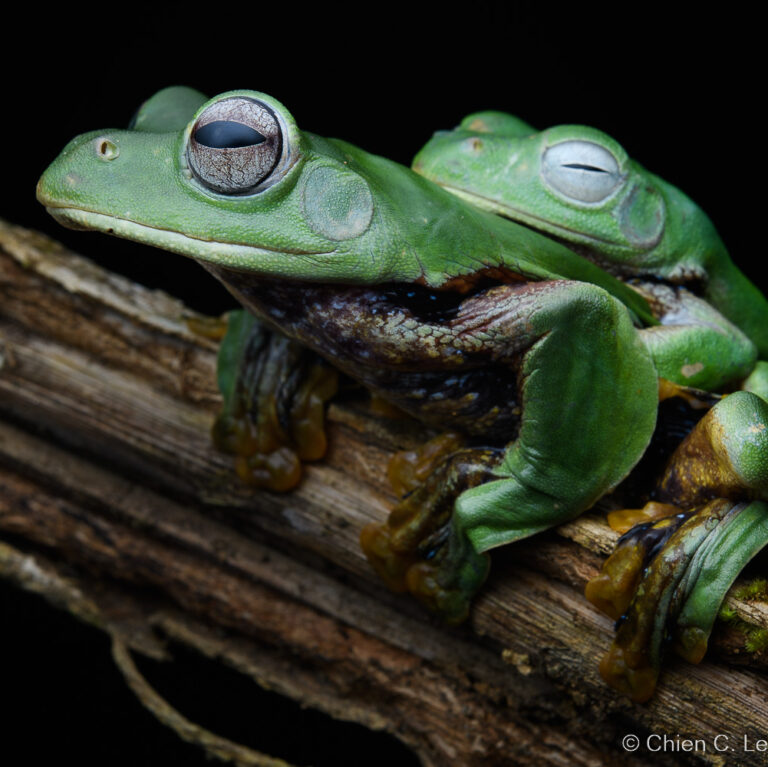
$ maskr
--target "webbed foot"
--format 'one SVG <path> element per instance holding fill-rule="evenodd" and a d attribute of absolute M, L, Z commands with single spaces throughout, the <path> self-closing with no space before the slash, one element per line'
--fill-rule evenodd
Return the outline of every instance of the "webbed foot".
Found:
<path fill-rule="evenodd" d="M 647 505 L 643 511 L 621 511 L 610 523 L 615 527 L 644 520 L 620 538 L 615 551 L 603 565 L 602 572 L 587 585 L 586 597 L 618 622 L 615 640 L 599 669 L 606 682 L 634 700 L 645 701 L 653 694 L 665 649 L 669 645 L 685 659 L 696 664 L 702 659 L 717 612 L 731 584 L 751 558 L 768 543 L 768 425 L 768 405 L 756 395 L 742 391 L 729 395 L 712 408 L 677 448 L 655 490 L 656 503 Z M 654 521 L 669 503 L 686 510 Z"/>
<path fill-rule="evenodd" d="M 637 526 L 619 540 L 615 551 L 604 564 L 601 574 L 588 583 L 586 598 L 617 621 L 617 632 L 611 648 L 600 664 L 600 674 L 608 684 L 637 702 L 647 701 L 654 692 L 664 652 L 667 646 L 689 662 L 698 663 L 704 656 L 713 624 L 726 593 L 743 567 L 768 541 L 768 506 L 763 502 L 739 503 L 717 498 L 695 512 L 681 514 Z"/>
<path fill-rule="evenodd" d="M 220 347 L 218 363 L 218 379 L 224 406 L 213 427 L 213 443 L 222 451 L 234 454 L 237 474 L 245 483 L 278 491 L 290 490 L 299 483 L 302 462 L 323 458 L 327 445 L 324 428 L 325 403 L 337 392 L 338 373 L 314 353 L 279 334 L 273 333 L 246 311 L 236 311 L 229 315 L 227 333 Z"/>
<path fill-rule="evenodd" d="M 407 493 L 393 510 L 386 525 L 370 524 L 361 533 L 361 545 L 372 567 L 392 590 L 400 592 L 408 591 L 419 601 L 449 624 L 461 623 L 468 616 L 471 600 L 486 578 L 489 567 L 489 555 L 477 553 L 466 536 L 454 522 L 454 501 L 461 492 L 488 479 L 491 467 L 500 460 L 501 450 L 456 449 L 458 442 L 455 435 L 444 435 L 427 443 L 423 450 L 408 456 L 396 455 L 389 470 L 395 486 Z"/>

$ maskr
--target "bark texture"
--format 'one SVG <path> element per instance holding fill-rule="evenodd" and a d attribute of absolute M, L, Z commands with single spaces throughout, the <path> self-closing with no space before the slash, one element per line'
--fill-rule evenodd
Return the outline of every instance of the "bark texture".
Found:
<path fill-rule="evenodd" d="M 393 500 L 384 472 L 391 452 L 422 442 L 425 430 L 414 422 L 377 416 L 363 395 L 352 391 L 333 402 L 328 413 L 330 446 L 326 460 L 309 467 L 298 490 L 282 495 L 244 488 L 233 475 L 230 458 L 213 450 L 208 432 L 219 401 L 214 378 L 216 343 L 202 331 L 207 321 L 174 299 L 110 274 L 39 235 L 0 223 L 0 539 L 0 574 L 112 634 L 122 670 L 130 669 L 128 650 L 166 659 L 168 640 L 181 642 L 304 704 L 397 736 L 418 754 L 424 765 L 616 765 L 732 763 L 710 746 L 717 734 L 729 735 L 733 745 L 768 737 L 768 689 L 765 654 L 744 652 L 744 635 L 768 626 L 768 604 L 728 597 L 738 620 L 719 626 L 706 661 L 697 667 L 670 660 L 656 695 L 648 705 L 632 704 L 605 687 L 597 673 L 598 661 L 609 645 L 613 626 L 586 602 L 581 591 L 617 538 L 596 513 L 494 555 L 492 573 L 466 627 L 447 630 L 405 598 L 387 592 L 377 581 L 360 552 L 357 535 L 366 522 L 384 519 Z M 620 739 L 630 731 L 642 737 L 649 732 L 703 739 L 710 747 L 703 753 L 624 753 Z M 764 765 L 767 753 L 741 752 L 734 764 Z M 242 753 L 220 754 L 211 740 L 210 751 L 241 764 L 259 764 Z"/>

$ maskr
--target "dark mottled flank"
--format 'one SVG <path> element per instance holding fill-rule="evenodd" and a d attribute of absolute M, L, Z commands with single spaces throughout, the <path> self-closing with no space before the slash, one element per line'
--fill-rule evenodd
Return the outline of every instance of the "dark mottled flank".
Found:
<path fill-rule="evenodd" d="M 497 302 L 488 297 L 488 319 L 483 315 L 482 301 L 491 291 L 463 296 L 459 293 L 430 291 L 422 287 L 390 285 L 372 287 L 339 285 L 324 286 L 259 279 L 244 273 L 209 267 L 246 307 L 284 333 L 306 345 L 333 362 L 335 366 L 422 421 L 443 427 L 446 422 L 470 435 L 481 435 L 492 444 L 506 444 L 516 436 L 520 418 L 517 358 L 514 354 L 501 361 L 492 343 L 481 339 Z M 465 310 L 470 301 L 474 307 L 470 318 Z"/>
<path fill-rule="evenodd" d="M 535 338 L 528 325 L 530 304 L 552 287 L 549 283 L 480 286 L 437 292 L 422 286 L 381 285 L 375 286 L 329 285 L 266 280 L 248 274 L 208 266 L 244 306 L 286 335 L 331 360 L 335 366 L 423 421 L 482 438 L 482 445 L 454 450 L 452 439 L 436 456 L 424 481 L 417 482 L 393 510 L 386 525 L 372 524 L 361 533 L 361 545 L 373 567 L 395 591 L 407 590 L 450 624 L 466 619 L 471 599 L 488 575 L 489 556 L 475 552 L 466 536 L 457 531 L 453 518 L 456 498 L 465 491 L 491 480 L 508 444 L 516 437 L 521 415 L 518 372 L 523 354 Z M 413 467 L 402 464 L 408 477 Z"/>

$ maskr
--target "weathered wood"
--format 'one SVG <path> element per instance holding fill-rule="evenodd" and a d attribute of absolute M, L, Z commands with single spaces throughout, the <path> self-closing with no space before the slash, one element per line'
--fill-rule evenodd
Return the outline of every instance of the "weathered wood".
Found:
<path fill-rule="evenodd" d="M 764 657 L 750 657 L 751 666 L 735 669 L 726 663 L 739 651 L 739 638 L 722 629 L 709 660 L 696 667 L 672 660 L 650 705 L 631 704 L 606 688 L 597 675 L 597 661 L 610 642 L 611 624 L 584 600 L 581 590 L 617 537 L 596 513 L 495 555 L 492 575 L 465 628 L 445 630 L 407 599 L 384 591 L 358 549 L 359 530 L 369 521 L 383 519 L 393 499 L 384 474 L 391 451 L 416 445 L 423 437 L 422 426 L 377 417 L 354 391 L 329 409 L 330 450 L 325 461 L 309 467 L 299 489 L 287 495 L 248 490 L 235 481 L 229 458 L 212 449 L 207 435 L 219 399 L 214 384 L 215 343 L 195 330 L 204 321 L 177 301 L 109 274 L 35 234 L 0 224 L 0 426 L 0 531 L 24 542 L 24 551 L 0 545 L 0 573 L 105 629 L 135 651 L 164 657 L 158 631 L 232 665 L 261 683 L 334 715 L 391 731 L 418 752 L 424 764 L 577 764 L 718 763 L 714 749 L 689 755 L 624 754 L 619 743 L 623 733 L 647 731 L 700 738 L 711 745 L 717 734 L 756 739 L 768 733 L 768 700 Z M 754 626 L 768 626 L 768 605 L 729 598 L 740 619 Z M 150 588 L 151 604 L 136 599 L 129 584 Z M 742 764 L 763 764 L 764 753 L 738 753 Z M 51 438 L 34 436 L 41 426 Z"/>

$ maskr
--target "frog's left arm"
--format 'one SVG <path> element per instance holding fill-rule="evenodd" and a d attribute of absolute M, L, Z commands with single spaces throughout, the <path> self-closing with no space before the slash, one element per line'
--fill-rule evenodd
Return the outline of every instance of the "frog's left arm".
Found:
<path fill-rule="evenodd" d="M 728 385 L 745 380 L 755 367 L 757 352 L 755 345 L 739 328 L 727 319 L 716 309 L 684 288 L 673 288 L 662 284 L 647 283 L 636 286 L 647 294 L 662 321 L 657 325 L 641 329 L 640 335 L 652 357 L 659 377 L 677 384 L 708 391 L 720 391 Z"/>

